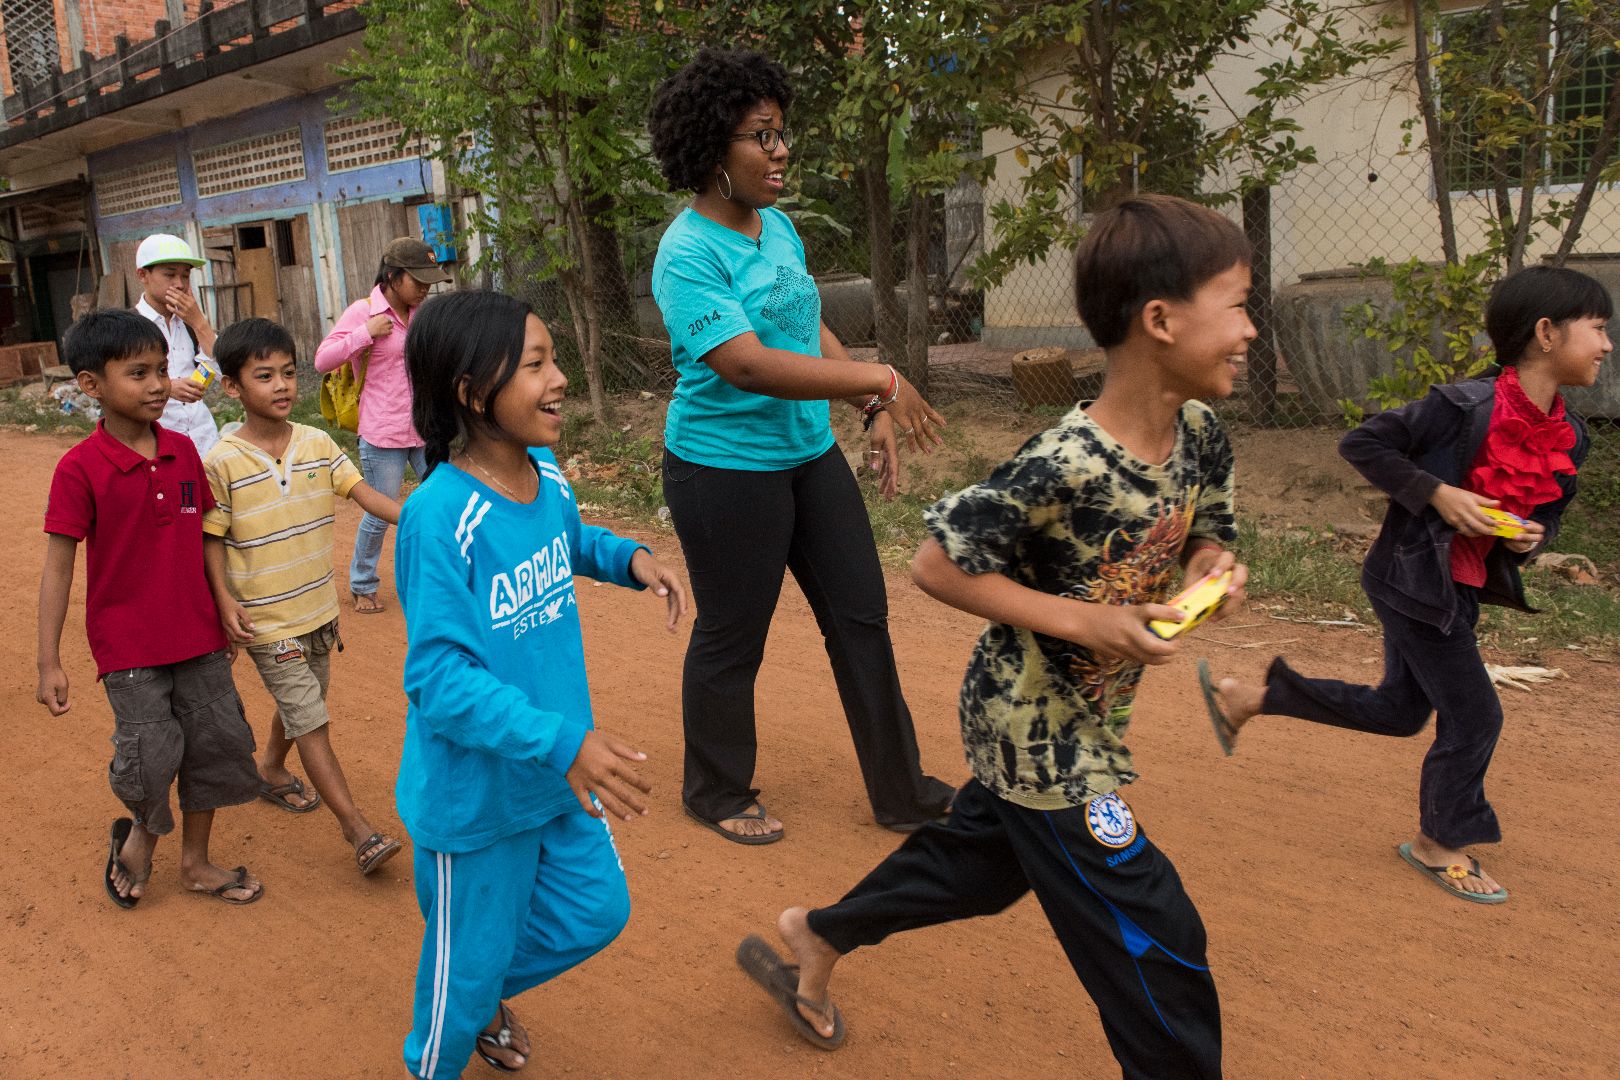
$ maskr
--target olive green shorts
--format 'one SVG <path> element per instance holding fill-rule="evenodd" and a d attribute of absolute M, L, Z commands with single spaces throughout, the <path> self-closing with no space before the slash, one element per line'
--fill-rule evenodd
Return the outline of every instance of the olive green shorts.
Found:
<path fill-rule="evenodd" d="M 267 689 L 275 701 L 287 737 L 294 740 L 317 730 L 329 721 L 325 698 L 329 682 L 331 652 L 342 647 L 337 620 L 295 638 L 248 646 L 247 651 L 252 658 Z"/>

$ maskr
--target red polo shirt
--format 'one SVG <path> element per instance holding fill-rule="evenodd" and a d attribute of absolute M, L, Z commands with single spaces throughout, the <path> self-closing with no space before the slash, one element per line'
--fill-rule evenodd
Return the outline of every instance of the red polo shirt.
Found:
<path fill-rule="evenodd" d="M 172 664 L 227 647 L 204 567 L 202 517 L 215 504 L 199 455 L 190 439 L 155 424 L 157 456 L 149 461 L 107 433 L 100 422 L 92 435 L 65 453 L 55 469 L 45 517 L 44 531 L 87 541 L 86 629 L 99 677 L 118 670 Z"/>

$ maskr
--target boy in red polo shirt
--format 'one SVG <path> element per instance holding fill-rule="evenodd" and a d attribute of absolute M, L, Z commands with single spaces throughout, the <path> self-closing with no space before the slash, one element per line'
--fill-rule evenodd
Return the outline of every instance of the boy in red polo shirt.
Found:
<path fill-rule="evenodd" d="M 178 776 L 182 816 L 181 875 L 187 889 L 235 904 L 253 903 L 264 888 L 243 866 L 228 871 L 209 862 L 208 845 L 214 810 L 256 799 L 260 782 L 253 762 L 254 740 L 232 681 L 229 650 L 204 570 L 202 518 L 214 504 L 201 461 L 192 441 L 157 424 L 170 395 L 164 341 L 154 325 L 131 311 L 99 311 L 78 320 L 66 335 L 67 360 L 82 391 L 99 402 L 104 415 L 93 434 L 65 454 L 55 470 L 45 517 L 48 544 L 41 586 L 38 633 L 38 700 L 58 717 L 70 709 L 68 679 L 58 654 L 79 541 L 87 545 L 86 631 L 116 721 L 109 784 L 134 815 L 114 820 L 105 877 L 106 892 L 119 907 L 133 908 L 144 892 L 157 839 L 175 828 L 167 792 Z"/>

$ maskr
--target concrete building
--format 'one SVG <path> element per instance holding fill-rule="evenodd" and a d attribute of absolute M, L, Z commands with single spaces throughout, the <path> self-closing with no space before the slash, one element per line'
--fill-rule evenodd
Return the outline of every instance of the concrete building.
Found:
<path fill-rule="evenodd" d="M 1303 128 L 1295 139 L 1316 149 L 1318 162 L 1285 178 L 1272 192 L 1273 288 L 1282 287 L 1309 275 L 1351 267 L 1378 256 L 1392 260 L 1441 258 L 1440 233 L 1426 155 L 1405 148 L 1407 125 L 1418 117 L 1416 87 L 1410 78 L 1413 50 L 1409 23 L 1392 30 L 1406 38 L 1402 53 L 1376 65 L 1385 77 L 1357 80 L 1307 101 L 1294 115 Z M 1076 316 L 1072 295 L 1072 255 L 1064 250 L 1035 265 L 1020 265 L 985 296 L 985 344 L 1000 347 L 1091 345 Z M 1577 253 L 1583 255 L 1620 254 L 1620 187 L 1610 184 L 1597 191 Z M 1574 105 L 1600 114 L 1620 67 L 1613 48 L 1597 56 L 1566 93 Z M 1002 197 L 1016 199 L 1020 169 L 1007 131 L 986 132 L 983 152 L 998 157 L 997 179 L 984 198 L 988 207 Z M 1212 100 L 1241 107 L 1259 57 L 1229 58 L 1214 75 Z M 1485 192 L 1454 191 L 1460 249 L 1477 250 L 1484 242 Z M 1041 99 L 1053 100 L 1062 84 L 1053 53 L 1032 58 L 1028 68 Z M 1405 1 L 1367 6 L 1360 0 L 1335 0 L 1350 14 L 1407 16 Z M 1480 4 L 1442 1 L 1437 35 L 1448 32 L 1448 20 L 1465 17 Z M 1530 252 L 1531 260 L 1556 247 L 1557 237 L 1545 228 Z M 1572 182 L 1548 187 L 1548 196 L 1571 195 L 1578 185 Z M 1206 178 L 1206 190 L 1225 191 L 1221 178 Z M 1208 119 L 1212 127 L 1224 126 L 1218 111 Z"/>
<path fill-rule="evenodd" d="M 6 341 L 58 340 L 77 306 L 128 306 L 139 295 L 131 257 L 141 237 L 160 230 L 180 235 L 209 260 L 196 284 L 217 326 L 251 314 L 274 318 L 290 328 L 306 358 L 344 307 L 371 287 L 383 245 L 396 235 L 424 235 L 454 259 L 442 189 L 431 163 L 400 143 L 401 128 L 345 112 L 336 64 L 360 44 L 364 18 L 352 0 L 255 0 L 216 6 L 189 0 L 6 0 L 0 6 L 5 123 L 0 129 L 0 174 L 10 185 L 0 196 L 0 236 L 16 299 L 9 313 L 0 306 L 0 333 Z"/>

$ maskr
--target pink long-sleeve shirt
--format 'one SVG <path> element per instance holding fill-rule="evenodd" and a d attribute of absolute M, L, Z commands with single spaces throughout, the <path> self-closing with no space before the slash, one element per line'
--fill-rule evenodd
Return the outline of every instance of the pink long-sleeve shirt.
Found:
<path fill-rule="evenodd" d="M 416 309 L 403 321 L 390 307 L 379 286 L 374 286 L 368 298 L 350 304 L 315 352 L 314 365 L 317 372 L 324 374 L 358 358 L 363 349 L 370 348 L 360 400 L 359 435 L 370 445 L 387 448 L 406 448 L 424 445 L 411 420 L 412 394 L 404 358 L 404 344 L 409 322 Z M 368 320 L 377 313 L 387 313 L 394 325 L 391 332 L 374 339 L 365 327 Z"/>

